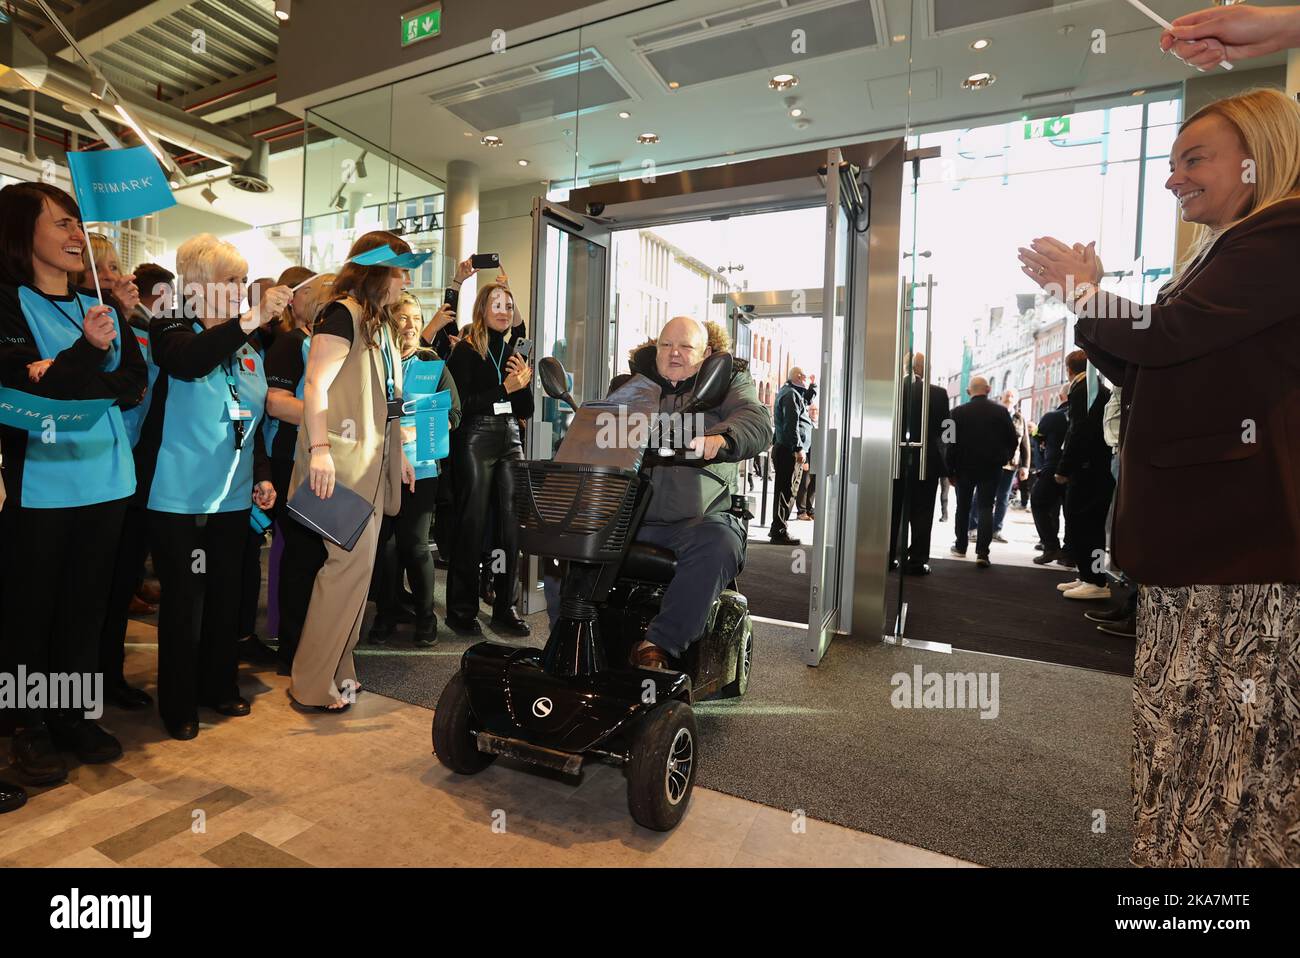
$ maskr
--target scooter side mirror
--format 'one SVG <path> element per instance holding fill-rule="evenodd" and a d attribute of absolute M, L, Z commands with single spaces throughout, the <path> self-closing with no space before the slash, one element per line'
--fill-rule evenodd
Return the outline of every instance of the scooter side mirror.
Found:
<path fill-rule="evenodd" d="M 552 399 L 565 401 L 573 410 L 577 411 L 577 405 L 567 389 L 568 374 L 560 361 L 552 356 L 541 358 L 538 364 L 538 371 L 545 393 Z"/>
<path fill-rule="evenodd" d="M 715 352 L 705 359 L 698 370 L 695 387 L 685 412 L 694 412 L 715 407 L 723 401 L 730 387 L 733 371 L 733 355 L 729 352 Z"/>

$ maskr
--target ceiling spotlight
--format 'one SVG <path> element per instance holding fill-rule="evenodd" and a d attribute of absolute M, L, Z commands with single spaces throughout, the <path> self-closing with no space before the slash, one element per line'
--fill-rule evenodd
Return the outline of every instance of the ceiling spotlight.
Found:
<path fill-rule="evenodd" d="M 971 75 L 962 81 L 961 86 L 967 90 L 981 90 L 990 86 L 997 80 L 994 74 L 986 72 L 979 72 Z"/>
<path fill-rule="evenodd" d="M 365 158 L 368 151 L 363 151 L 355 164 L 354 169 L 357 177 L 363 179 L 368 176 L 365 164 Z"/>
<path fill-rule="evenodd" d="M 620 111 L 617 116 L 621 119 L 627 119 L 631 117 L 630 112 L 626 111 Z"/>
<path fill-rule="evenodd" d="M 1131 95 L 1135 97 L 1144 95 L 1147 91 L 1144 89 L 1139 89 L 1132 91 Z"/>
<path fill-rule="evenodd" d="M 896 43 L 904 42 L 907 38 L 907 34 L 897 34 L 892 36 L 892 41 Z"/>
<path fill-rule="evenodd" d="M 343 198 L 341 190 L 339 194 L 335 199 L 333 205 L 335 209 L 342 211 L 347 208 L 347 201 Z"/>
<path fill-rule="evenodd" d="M 526 159 L 518 159 L 517 164 L 521 167 L 526 167 L 529 165 L 529 161 Z"/>
<path fill-rule="evenodd" d="M 772 77 L 768 82 L 770 88 L 777 91 L 783 91 L 792 88 L 798 84 L 798 76 L 791 74 L 779 74 Z"/>
<path fill-rule="evenodd" d="M 282 22 L 290 20 L 291 12 L 291 0 L 275 0 L 275 16 Z"/>
<path fill-rule="evenodd" d="M 668 84 L 669 88 L 674 90 L 679 88 L 680 84 L 678 81 L 670 81 Z"/>
<path fill-rule="evenodd" d="M 480 141 L 482 145 L 490 147 L 501 147 L 505 142 L 499 136 L 493 135 L 484 135 Z"/>
<path fill-rule="evenodd" d="M 208 183 L 200 193 L 201 197 L 211 205 L 215 206 L 219 199 L 218 196 Z"/>
<path fill-rule="evenodd" d="M 660 139 L 657 133 L 647 132 L 637 136 L 637 143 L 644 145 L 651 145 L 659 143 Z"/>
<path fill-rule="evenodd" d="M 802 107 L 795 107 L 790 109 L 789 114 L 792 118 L 797 118 L 802 116 L 804 112 Z"/>
<path fill-rule="evenodd" d="M 979 38 L 970 45 L 973 50 L 980 51 L 988 48 L 991 44 L 991 39 L 985 38 Z"/>
<path fill-rule="evenodd" d="M 473 132 L 469 131 L 464 131 L 463 136 L 468 138 L 474 136 Z"/>

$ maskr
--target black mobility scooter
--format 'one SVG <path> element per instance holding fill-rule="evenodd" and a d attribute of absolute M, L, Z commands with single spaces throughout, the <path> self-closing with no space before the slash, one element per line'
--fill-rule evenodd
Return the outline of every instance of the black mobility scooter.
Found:
<path fill-rule="evenodd" d="M 658 409 L 659 386 L 637 375 L 605 399 L 578 407 L 567 392 L 564 368 L 552 357 L 539 362 L 539 375 L 548 396 L 566 401 L 576 412 L 554 460 L 514 462 L 515 512 L 523 552 L 564 560 L 559 618 L 543 650 L 482 642 L 464 652 L 460 669 L 441 693 L 433 723 L 433 748 L 441 763 L 460 774 L 478 773 L 500 754 L 578 776 L 588 757 L 622 765 L 628 780 L 628 804 L 633 819 L 648 828 L 667 832 L 680 821 L 686 809 L 700 758 L 700 746 L 691 703 L 710 695 L 739 696 L 746 692 L 752 660 L 752 626 L 745 597 L 725 589 L 711 609 L 705 633 L 673 671 L 629 666 L 631 648 L 641 642 L 676 568 L 672 551 L 633 540 L 652 494 L 648 470 L 702 465 L 700 458 L 663 441 L 659 430 L 631 428 L 611 443 L 609 424 L 652 421 Z M 732 355 L 720 352 L 704 360 L 685 413 L 692 414 L 717 405 L 730 388 Z M 743 497 L 735 496 L 732 509 L 746 516 Z"/>

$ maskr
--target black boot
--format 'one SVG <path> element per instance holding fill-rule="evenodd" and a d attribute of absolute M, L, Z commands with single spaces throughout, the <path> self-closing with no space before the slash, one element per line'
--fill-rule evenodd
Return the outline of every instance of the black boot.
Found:
<path fill-rule="evenodd" d="M 437 644 L 437 636 L 438 624 L 436 616 L 432 616 L 427 620 L 417 620 L 413 640 L 415 645 L 424 648 L 431 648 Z"/>
<path fill-rule="evenodd" d="M 531 627 L 518 613 L 514 605 L 493 611 L 490 624 L 498 631 L 520 636 L 526 636 L 531 634 Z"/>
<path fill-rule="evenodd" d="M 372 624 L 367 636 L 367 642 L 372 645 L 383 646 L 389 643 L 395 635 L 396 624 L 377 618 Z"/>
<path fill-rule="evenodd" d="M 67 772 L 66 764 L 54 745 L 48 728 L 44 725 L 18 729 L 12 738 L 11 753 L 12 761 L 19 776 L 29 785 L 45 785 L 60 782 L 66 778 Z"/>
<path fill-rule="evenodd" d="M 131 686 L 123 680 L 113 683 L 106 691 L 106 696 L 109 702 L 118 708 L 131 711 L 146 709 L 153 705 L 153 698 L 146 692 Z"/>
<path fill-rule="evenodd" d="M 72 751 L 82 764 L 102 764 L 114 761 L 122 756 L 123 752 L 120 742 L 93 721 L 82 718 L 67 725 L 50 725 L 50 735 L 56 747 L 62 751 Z"/>

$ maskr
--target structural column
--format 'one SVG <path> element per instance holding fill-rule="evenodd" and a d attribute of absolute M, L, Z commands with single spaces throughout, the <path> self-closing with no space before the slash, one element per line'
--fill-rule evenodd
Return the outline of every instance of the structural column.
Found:
<path fill-rule="evenodd" d="M 444 280 L 449 283 L 454 276 L 456 264 L 476 252 L 479 238 L 479 204 L 480 194 L 478 165 L 472 162 L 452 159 L 447 166 L 446 189 L 444 208 Z M 469 323 L 471 309 L 477 286 L 475 278 L 471 277 L 461 290 L 459 308 L 457 312 L 457 324 L 463 326 Z"/>

